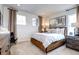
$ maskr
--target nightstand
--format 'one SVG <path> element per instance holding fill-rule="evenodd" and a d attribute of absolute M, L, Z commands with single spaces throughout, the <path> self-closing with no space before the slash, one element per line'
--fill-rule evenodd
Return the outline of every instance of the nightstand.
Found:
<path fill-rule="evenodd" d="M 66 47 L 76 50 L 78 50 L 79 52 L 79 36 L 67 36 L 66 39 Z"/>

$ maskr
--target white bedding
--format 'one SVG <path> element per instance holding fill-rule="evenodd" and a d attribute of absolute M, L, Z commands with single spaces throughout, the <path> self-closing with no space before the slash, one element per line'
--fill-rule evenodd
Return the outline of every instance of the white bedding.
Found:
<path fill-rule="evenodd" d="M 42 42 L 45 48 L 49 46 L 47 45 L 49 45 L 53 42 L 64 39 L 66 37 L 62 34 L 52 33 L 36 33 L 32 35 L 32 38 L 34 38 L 39 41 Z"/>

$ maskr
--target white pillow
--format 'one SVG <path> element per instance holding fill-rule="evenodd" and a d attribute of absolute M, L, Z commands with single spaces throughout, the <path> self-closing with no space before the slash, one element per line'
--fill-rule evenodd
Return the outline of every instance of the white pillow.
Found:
<path fill-rule="evenodd" d="M 58 31 L 55 29 L 48 29 L 48 31 L 46 32 L 52 33 L 56 33 Z"/>
<path fill-rule="evenodd" d="M 59 28 L 58 30 L 57 28 L 57 33 L 62 34 L 64 34 L 64 30 L 66 29 L 63 28 Z"/>
<path fill-rule="evenodd" d="M 48 32 L 49 33 L 53 33 L 64 34 L 64 30 L 66 29 L 63 28 L 58 28 L 54 29 L 48 29 L 47 33 Z"/>

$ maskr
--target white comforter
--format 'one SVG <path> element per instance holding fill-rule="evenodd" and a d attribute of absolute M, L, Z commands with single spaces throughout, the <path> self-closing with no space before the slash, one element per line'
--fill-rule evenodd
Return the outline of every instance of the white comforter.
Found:
<path fill-rule="evenodd" d="M 47 45 L 49 45 L 53 42 L 64 39 L 66 37 L 62 34 L 52 33 L 36 33 L 32 35 L 32 38 L 34 38 L 39 41 L 42 42 L 45 48 L 49 46 Z"/>

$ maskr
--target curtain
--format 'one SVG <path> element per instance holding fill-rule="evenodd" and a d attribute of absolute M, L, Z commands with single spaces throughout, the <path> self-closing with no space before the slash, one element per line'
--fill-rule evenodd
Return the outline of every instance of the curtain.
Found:
<path fill-rule="evenodd" d="M 16 33 L 16 10 L 10 9 L 9 10 L 9 22 L 8 27 L 9 31 L 14 33 L 15 35 Z"/>
<path fill-rule="evenodd" d="M 77 26 L 79 29 L 79 6 L 77 6 Z"/>
<path fill-rule="evenodd" d="M 0 27 L 1 25 L 1 11 L 0 13 Z"/>
<path fill-rule="evenodd" d="M 39 32 L 42 32 L 42 17 L 40 16 L 38 16 L 39 20 L 39 27 L 38 28 Z"/>

